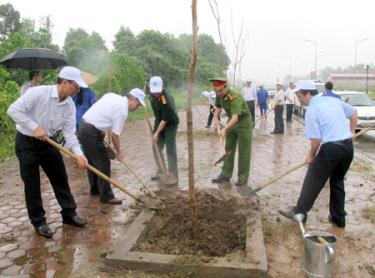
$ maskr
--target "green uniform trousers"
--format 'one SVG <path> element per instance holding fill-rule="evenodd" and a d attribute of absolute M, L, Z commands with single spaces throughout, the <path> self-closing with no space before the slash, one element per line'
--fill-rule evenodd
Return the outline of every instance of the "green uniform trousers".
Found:
<path fill-rule="evenodd" d="M 229 154 L 224 163 L 220 175 L 226 177 L 231 178 L 232 176 L 234 165 L 234 161 L 237 145 L 238 144 L 239 151 L 238 160 L 238 181 L 247 181 L 249 177 L 250 169 L 251 150 L 252 136 L 252 129 L 248 127 L 234 127 L 229 130 L 226 135 L 225 150 Z"/>
<path fill-rule="evenodd" d="M 162 159 L 165 166 L 165 164 L 162 152 L 165 145 L 166 146 L 166 150 L 168 163 L 168 169 L 169 173 L 173 174 L 178 178 L 177 154 L 176 147 L 176 137 L 178 126 L 179 125 L 174 125 L 170 126 L 166 126 L 160 134 L 157 143 L 157 145 L 162 155 Z M 153 147 L 154 156 L 156 163 L 158 166 L 158 173 L 162 173 L 161 172 L 162 165 L 160 165 L 155 152 L 155 149 Z"/>

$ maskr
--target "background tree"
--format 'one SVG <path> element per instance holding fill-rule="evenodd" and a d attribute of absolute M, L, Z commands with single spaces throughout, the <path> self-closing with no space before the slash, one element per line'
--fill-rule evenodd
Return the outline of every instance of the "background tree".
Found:
<path fill-rule="evenodd" d="M 11 4 L 7 3 L 8 4 L 0 5 L 0 41 L 3 41 L 7 39 L 11 33 L 16 32 L 21 28 L 20 17 L 20 13 L 14 9 L 14 8 Z"/>

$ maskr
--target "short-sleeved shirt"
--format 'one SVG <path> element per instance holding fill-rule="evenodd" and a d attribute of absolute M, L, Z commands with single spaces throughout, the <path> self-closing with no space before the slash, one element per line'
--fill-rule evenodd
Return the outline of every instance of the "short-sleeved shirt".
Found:
<path fill-rule="evenodd" d="M 309 139 L 320 139 L 324 143 L 344 140 L 353 137 L 347 120 L 357 110 L 349 104 L 343 102 L 337 98 L 329 97 L 314 96 L 308 105 L 305 117 L 305 136 Z"/>
<path fill-rule="evenodd" d="M 285 102 L 285 94 L 284 90 L 281 90 L 277 91 L 274 97 L 273 101 L 274 105 L 277 101 L 279 101 L 277 105 L 283 105 Z"/>
<path fill-rule="evenodd" d="M 290 88 L 288 88 L 285 93 L 285 103 L 288 104 L 294 104 L 294 102 L 295 90 Z"/>
<path fill-rule="evenodd" d="M 178 125 L 179 123 L 179 119 L 177 111 L 175 105 L 173 97 L 164 89 L 161 95 L 157 98 L 151 93 L 149 93 L 151 104 L 152 109 L 155 117 L 154 127 L 154 131 L 157 131 L 156 130 L 162 120 L 166 122 L 166 126 L 171 126 Z"/>
<path fill-rule="evenodd" d="M 110 130 L 117 135 L 121 135 L 123 127 L 128 115 L 128 98 L 114 93 L 106 93 L 92 106 L 89 109 L 83 116 L 84 121 L 93 125 L 101 131 L 105 132 Z"/>
<path fill-rule="evenodd" d="M 228 121 L 231 119 L 232 115 L 237 114 L 238 116 L 238 121 L 234 127 L 234 128 L 239 127 L 250 127 L 251 123 L 251 120 L 249 108 L 241 94 L 231 88 L 229 94 L 232 96 L 225 95 L 221 97 L 216 97 L 216 107 L 223 108 L 227 114 L 228 116 Z"/>
<path fill-rule="evenodd" d="M 257 96 L 256 95 L 256 89 L 248 86 L 244 86 L 246 87 L 243 87 L 241 91 L 241 95 L 243 96 L 245 101 L 255 101 Z"/>

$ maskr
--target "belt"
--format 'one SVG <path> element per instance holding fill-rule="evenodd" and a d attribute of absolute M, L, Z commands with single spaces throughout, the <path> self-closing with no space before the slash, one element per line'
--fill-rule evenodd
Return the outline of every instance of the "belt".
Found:
<path fill-rule="evenodd" d="M 28 141 L 35 142 L 33 141 L 40 143 L 38 142 L 44 143 L 45 143 L 45 142 L 34 137 L 22 134 L 21 132 L 17 131 L 17 134 L 25 139 L 30 140 Z M 50 139 L 56 141 L 55 139 L 56 139 L 55 135 L 53 136 L 49 136 Z"/>
<path fill-rule="evenodd" d="M 87 122 L 86 121 L 82 119 L 82 124 L 86 125 L 92 128 L 94 128 L 94 129 L 102 134 L 105 134 L 105 132 L 104 132 L 99 129 L 95 127 L 96 126 L 92 124 Z"/>

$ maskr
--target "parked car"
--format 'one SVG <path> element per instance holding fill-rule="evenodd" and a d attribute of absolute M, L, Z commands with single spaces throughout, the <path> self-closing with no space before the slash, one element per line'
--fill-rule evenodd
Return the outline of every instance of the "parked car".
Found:
<path fill-rule="evenodd" d="M 357 129 L 359 130 L 368 127 L 371 129 L 375 129 L 375 102 L 366 94 L 362 92 L 352 91 L 335 91 L 335 93 L 341 96 L 341 100 L 351 105 L 357 109 L 358 118 Z"/>
<path fill-rule="evenodd" d="M 293 109 L 294 113 L 302 117 L 304 117 L 306 111 L 306 107 L 303 106 L 299 101 L 296 95 L 294 97 L 294 105 Z M 315 81 L 316 90 L 317 89 L 319 94 L 322 94 L 324 91 L 324 83 Z"/>

